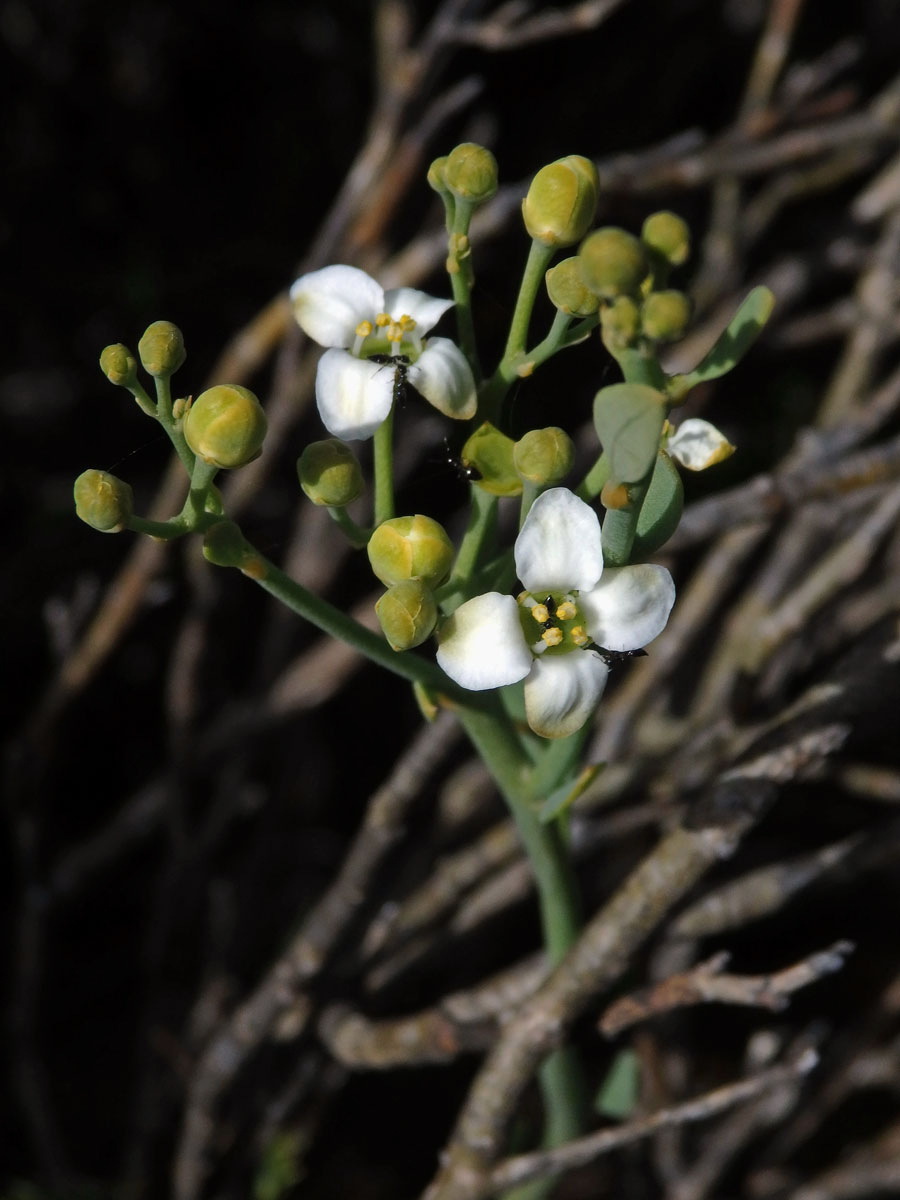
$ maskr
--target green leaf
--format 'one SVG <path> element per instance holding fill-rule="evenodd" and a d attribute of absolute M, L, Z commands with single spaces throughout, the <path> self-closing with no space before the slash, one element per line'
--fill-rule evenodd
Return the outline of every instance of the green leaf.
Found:
<path fill-rule="evenodd" d="M 696 385 L 722 376 L 731 370 L 747 352 L 762 330 L 770 317 L 775 301 L 773 293 L 766 286 L 758 286 L 751 291 L 740 306 L 729 324 L 697 367 L 684 375 L 674 376 L 672 382 L 674 392 L 680 397 Z"/>
<path fill-rule="evenodd" d="M 577 798 L 586 790 L 589 785 L 605 768 L 606 763 L 600 763 L 587 766 L 580 771 L 576 778 L 571 777 L 547 797 L 540 809 L 538 815 L 541 822 L 545 824 L 550 823 L 566 811 Z"/>
<path fill-rule="evenodd" d="M 616 1056 L 600 1088 L 595 1101 L 595 1109 L 599 1113 L 613 1119 L 627 1119 L 632 1115 L 638 1105 L 640 1085 L 640 1063 L 637 1055 L 632 1049 L 623 1049 Z"/>
<path fill-rule="evenodd" d="M 637 520 L 636 531 L 631 553 L 631 560 L 637 561 L 647 558 L 663 545 L 674 533 L 682 514 L 684 493 L 681 477 L 670 456 L 665 451 L 659 451 L 649 487 Z"/>
<path fill-rule="evenodd" d="M 666 400 L 662 392 L 643 384 L 622 383 L 603 388 L 597 393 L 594 403 L 594 421 L 598 436 L 610 463 L 610 478 L 618 483 L 637 483 L 650 472 L 655 463 L 666 413 Z"/>

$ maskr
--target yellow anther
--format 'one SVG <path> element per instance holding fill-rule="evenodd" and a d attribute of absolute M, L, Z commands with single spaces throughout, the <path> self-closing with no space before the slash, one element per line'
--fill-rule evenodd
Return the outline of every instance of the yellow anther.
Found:
<path fill-rule="evenodd" d="M 402 328 L 404 332 L 411 332 L 416 326 L 416 321 L 410 315 L 405 314 L 400 317 L 399 322 L 400 327 Z"/>
<path fill-rule="evenodd" d="M 355 335 L 360 338 L 366 338 L 372 334 L 374 327 L 371 321 L 367 320 L 362 320 L 357 326 L 355 330 Z"/>
<path fill-rule="evenodd" d="M 552 647 L 559 645 L 563 639 L 563 634 L 558 628 L 554 627 L 543 632 L 541 636 L 543 641 L 549 646 Z"/>
<path fill-rule="evenodd" d="M 541 624 L 545 623 L 550 618 L 549 610 L 545 604 L 541 603 L 536 603 L 531 610 L 531 614 L 535 621 Z"/>
<path fill-rule="evenodd" d="M 590 640 L 583 626 L 576 626 L 570 631 L 569 636 L 572 642 L 577 646 L 581 647 L 588 643 Z"/>
<path fill-rule="evenodd" d="M 392 319 L 388 313 L 383 312 L 376 315 L 375 320 L 375 325 L 379 328 L 383 328 L 391 323 Z"/>
<path fill-rule="evenodd" d="M 577 609 L 574 603 L 570 601 L 564 601 L 556 607 L 556 614 L 559 619 L 566 621 L 574 619 L 577 614 Z"/>
<path fill-rule="evenodd" d="M 402 342 L 403 338 L 403 330 L 400 324 L 392 321 L 386 329 L 386 337 L 389 342 L 396 343 Z"/>

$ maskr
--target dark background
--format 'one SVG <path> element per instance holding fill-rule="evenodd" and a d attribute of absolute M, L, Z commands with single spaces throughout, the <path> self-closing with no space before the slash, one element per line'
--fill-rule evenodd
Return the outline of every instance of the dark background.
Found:
<path fill-rule="evenodd" d="M 131 537 L 105 538 L 75 521 L 71 483 L 87 466 L 111 470 L 132 482 L 140 506 L 148 501 L 167 461 L 166 443 L 95 365 L 104 344 L 136 341 L 149 322 L 165 317 L 183 328 L 188 349 L 183 388 L 199 391 L 225 340 L 292 281 L 365 134 L 372 103 L 371 5 L 360 3 L 159 4 L 5 0 L 0 5 L 0 85 L 4 92 L 0 232 L 5 285 L 0 296 L 5 351 L 0 369 L 0 496 L 5 546 L 0 578 L 2 714 L 10 735 L 7 776 L 15 810 L 40 809 L 36 879 L 60 849 L 90 832 L 152 774 L 168 751 L 162 715 L 165 661 L 184 590 L 180 559 L 151 587 L 136 626 L 80 699 L 37 746 L 21 737 L 45 690 L 128 550 Z M 424 162 L 471 136 L 493 146 L 506 184 L 525 179 L 541 164 L 572 151 L 597 158 L 654 144 L 687 127 L 715 136 L 733 122 L 765 7 L 755 1 L 659 0 L 627 4 L 596 31 L 507 52 L 460 47 L 434 82 L 435 90 L 475 73 L 483 86 L 478 98 L 429 146 Z M 79 1185 L 32 1195 L 109 1195 L 117 1177 L 142 1004 L 142 938 L 160 867 L 152 844 L 74 903 L 52 925 L 38 1019 L 50 1091 Z M 367 753 L 347 756 L 334 738 L 335 725 L 368 719 L 364 692 L 302 720 L 296 744 L 265 740 L 246 769 L 275 793 L 273 808 L 224 841 L 214 871 L 237 878 L 237 903 L 252 904 L 252 915 L 238 914 L 230 964 L 237 978 L 251 982 L 280 944 L 285 918 L 329 877 L 362 806 L 397 751 L 388 734 L 417 724 L 405 690 L 377 721 L 381 742 Z M 397 1108 L 416 1113 L 429 1132 L 413 1145 L 385 1147 L 383 1126 L 368 1119 L 380 1083 L 365 1077 L 344 1114 L 361 1132 L 355 1153 L 370 1172 L 373 1197 L 425 1181 L 466 1077 L 458 1067 L 445 1088 L 426 1072 L 394 1081 Z M 842 38 L 857 39 L 861 50 L 846 83 L 862 97 L 873 95 L 897 69 L 900 21 L 891 0 L 809 7 L 796 32 L 792 61 L 816 58 Z M 765 351 L 748 369 L 761 403 L 738 419 L 749 454 L 725 479 L 749 475 L 770 442 L 787 443 L 835 358 L 836 344 L 773 366 Z M 235 577 L 219 600 L 207 711 L 223 696 L 253 696 L 252 630 L 263 607 Z M 822 228 L 841 229 L 849 193 L 837 188 L 811 206 L 788 207 L 742 266 L 745 280 L 781 250 L 812 254 Z M 184 927 L 163 953 L 172 988 L 161 1003 L 175 1025 L 182 1018 L 205 925 L 190 870 L 173 891 Z M 489 337 L 497 338 L 513 301 L 523 240 L 514 223 L 479 259 L 479 301 Z M 290 460 L 318 429 L 309 417 L 293 445 L 279 448 L 287 469 L 259 501 L 256 520 L 273 558 L 287 535 L 293 498 Z M 0 1113 L 0 1180 L 41 1180 L 43 1168 L 10 1088 Z M 414 229 L 439 225 L 441 215 L 422 177 L 387 230 L 384 249 L 399 248 Z M 672 198 L 621 193 L 602 197 L 601 217 L 633 227 Z M 306 811 L 292 810 L 279 786 L 299 769 L 311 777 Z M 709 199 L 700 189 L 677 197 L 679 209 L 702 232 Z M 772 428 L 767 397 L 787 395 L 785 428 Z M 377 1166 L 407 1153 L 411 1185 Z M 163 1188 L 172 1129 L 159 1136 L 158 1186 Z M 324 1179 L 339 1180 L 338 1152 L 326 1142 Z M 212 794 L 209 778 L 194 780 L 198 805 Z M 268 369 L 249 382 L 266 400 Z M 10 855 L 2 874 L 15 881 L 19 857 Z M 22 953 L 10 921 L 6 946 Z M 422 286 L 444 292 L 437 275 Z"/>

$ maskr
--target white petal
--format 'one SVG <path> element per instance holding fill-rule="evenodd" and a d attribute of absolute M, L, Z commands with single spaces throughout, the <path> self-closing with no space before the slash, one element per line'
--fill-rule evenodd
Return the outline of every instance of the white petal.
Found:
<path fill-rule="evenodd" d="M 518 605 L 513 597 L 490 591 L 460 605 L 441 628 L 437 661 L 446 674 L 461 686 L 470 690 L 484 690 L 517 682 L 527 675 L 534 661 L 526 643 L 518 616 Z"/>
<path fill-rule="evenodd" d="M 581 594 L 578 602 L 584 614 L 587 630 L 593 641 L 609 650 L 624 651 L 642 648 L 662 632 L 675 599 L 675 584 L 666 568 L 653 564 L 639 564 L 618 568 L 607 568 L 598 584 L 589 592 Z"/>
<path fill-rule="evenodd" d="M 549 738 L 561 738 L 576 732 L 591 715 L 604 690 L 609 670 L 599 655 L 590 651 L 575 651 L 568 654 L 556 656 L 546 655 L 535 661 L 534 668 L 525 683 L 525 701 L 528 724 L 536 734 Z"/>
<path fill-rule="evenodd" d="M 455 343 L 446 338 L 432 338 L 419 358 L 408 370 L 407 377 L 410 384 L 439 411 L 449 417 L 457 419 L 469 419 L 475 415 L 477 402 L 474 378 L 468 361 Z"/>
<path fill-rule="evenodd" d="M 600 523 L 594 511 L 567 488 L 553 488 L 541 494 L 532 506 L 515 543 L 515 560 L 518 577 L 528 591 L 580 590 L 593 588 L 603 572 L 603 561 Z"/>
<path fill-rule="evenodd" d="M 422 337 L 433 327 L 444 313 L 453 307 L 453 299 L 445 300 L 434 297 L 413 288 L 404 287 L 388 290 L 384 297 L 385 310 L 396 321 L 406 314 L 416 321 L 415 333 Z"/>
<path fill-rule="evenodd" d="M 353 344 L 356 328 L 362 320 L 373 320 L 384 307 L 384 294 L 380 285 L 362 270 L 351 266 L 333 265 L 298 278 L 291 287 L 290 294 L 295 319 L 307 335 L 322 346 L 348 348 Z"/>
<path fill-rule="evenodd" d="M 666 448 L 669 454 L 685 467 L 695 471 L 703 470 L 729 457 L 736 449 L 715 426 L 704 420 L 697 418 L 691 418 L 682 422 L 676 431 L 670 438 Z"/>
<path fill-rule="evenodd" d="M 318 366 L 316 380 L 316 399 L 322 421 L 332 435 L 345 440 L 357 440 L 371 437 L 389 414 L 393 400 L 394 372 L 380 364 L 356 358 L 343 349 L 330 349 L 323 354 Z"/>

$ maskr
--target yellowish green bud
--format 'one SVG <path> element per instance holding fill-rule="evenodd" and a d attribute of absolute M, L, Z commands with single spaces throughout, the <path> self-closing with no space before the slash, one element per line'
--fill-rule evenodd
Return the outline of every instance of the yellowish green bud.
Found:
<path fill-rule="evenodd" d="M 239 568 L 243 567 L 250 551 L 238 524 L 228 520 L 223 520 L 211 526 L 205 533 L 203 543 L 203 555 L 213 565 Z"/>
<path fill-rule="evenodd" d="M 393 649 L 399 652 L 421 645 L 431 634 L 436 626 L 438 614 L 436 603 L 431 589 L 419 579 L 406 579 L 395 584 L 388 589 L 375 605 L 375 610 L 386 638 Z"/>
<path fill-rule="evenodd" d="M 129 484 L 106 472 L 91 469 L 82 473 L 75 482 L 73 491 L 77 516 L 96 530 L 104 532 L 119 532 L 126 526 L 133 513 L 133 492 Z"/>
<path fill-rule="evenodd" d="M 173 323 L 166 321 L 158 321 L 151 324 L 145 331 L 138 344 L 139 357 L 146 371 L 153 377 L 167 377 L 177 371 L 185 361 L 186 355 L 182 333 Z"/>
<path fill-rule="evenodd" d="M 446 193 L 448 189 L 445 177 L 445 172 L 448 156 L 442 156 L 435 159 L 430 165 L 426 176 L 427 182 L 432 189 L 439 193 Z"/>
<path fill-rule="evenodd" d="M 260 454 L 267 427 L 266 417 L 256 397 L 250 390 L 238 385 L 215 385 L 196 398 L 187 413 L 183 427 L 186 440 L 192 451 L 205 462 L 223 469 L 237 468 L 253 460 Z"/>
<path fill-rule="evenodd" d="M 641 329 L 640 311 L 638 305 L 630 296 L 623 295 L 617 297 L 610 303 L 604 307 L 601 313 L 601 327 L 604 344 L 613 353 L 633 345 L 637 342 Z"/>
<path fill-rule="evenodd" d="M 667 211 L 660 211 L 650 215 L 644 223 L 641 236 L 644 243 L 654 252 L 659 255 L 671 266 L 682 265 L 687 259 L 690 252 L 690 231 L 685 221 L 674 213 Z"/>
<path fill-rule="evenodd" d="M 523 204 L 523 217 L 526 229 L 533 239 L 548 247 L 563 247 L 573 245 L 582 239 L 590 226 L 596 209 L 598 181 L 596 169 L 592 161 L 579 155 L 571 155 L 541 168 L 533 179 Z"/>
<path fill-rule="evenodd" d="M 364 484 L 361 468 L 353 452 L 347 444 L 334 437 L 312 443 L 306 447 L 297 462 L 298 477 L 303 491 L 314 504 L 332 507 L 345 507 L 362 493 Z"/>
<path fill-rule="evenodd" d="M 619 295 L 632 295 L 637 293 L 649 270 L 649 266 L 645 250 L 639 239 L 617 227 L 604 227 L 589 235 L 579 249 L 579 258 L 583 277 L 588 287 L 601 298 L 611 299 Z"/>
<path fill-rule="evenodd" d="M 461 453 L 461 460 L 465 467 L 471 470 L 474 483 L 484 491 L 497 496 L 511 496 L 520 495 L 522 491 L 522 481 L 516 469 L 513 456 L 514 441 L 489 422 L 485 422 L 466 440 Z"/>
<path fill-rule="evenodd" d="M 377 578 L 388 587 L 408 579 L 418 579 L 428 586 L 435 587 L 448 575 L 454 556 L 454 547 L 443 527 L 431 518 L 419 514 L 389 519 L 376 528 L 368 543 L 367 550 L 372 569 Z"/>
<path fill-rule="evenodd" d="M 672 342 L 683 336 L 690 318 L 690 303 L 684 293 L 676 290 L 666 290 L 649 293 L 644 300 L 641 310 L 642 333 L 650 339 L 661 342 Z"/>
<path fill-rule="evenodd" d="M 553 485 L 559 483 L 571 470 L 574 460 L 574 446 L 570 437 L 559 427 L 548 427 L 527 432 L 514 446 L 513 457 L 516 470 L 522 479 L 538 485 Z"/>
<path fill-rule="evenodd" d="M 100 366 L 103 373 L 114 385 L 129 388 L 137 381 L 137 363 L 131 351 L 123 344 L 114 344 L 106 347 L 102 352 L 100 358 Z"/>
<path fill-rule="evenodd" d="M 556 308 L 565 314 L 575 317 L 589 317 L 598 311 L 599 299 L 586 285 L 583 278 L 578 257 L 572 256 L 562 261 L 547 271 L 545 278 L 549 298 Z"/>
<path fill-rule="evenodd" d="M 496 193 L 498 185 L 498 167 L 493 154 L 486 148 L 474 143 L 462 143 L 452 150 L 444 163 L 443 176 L 445 185 L 457 198 L 476 204 L 484 203 Z"/>

